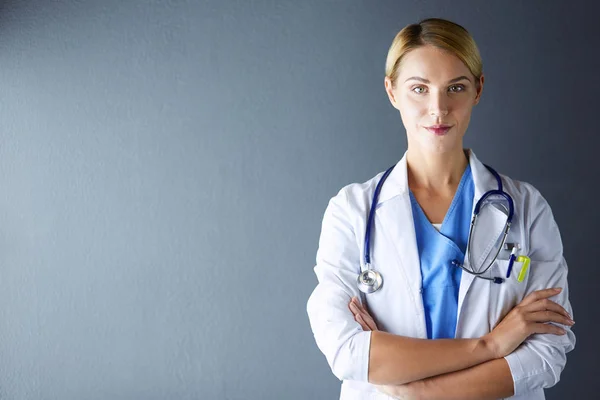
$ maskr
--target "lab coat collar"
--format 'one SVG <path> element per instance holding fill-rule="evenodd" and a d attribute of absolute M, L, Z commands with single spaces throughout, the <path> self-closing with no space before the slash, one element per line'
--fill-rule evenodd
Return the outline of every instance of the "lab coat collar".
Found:
<path fill-rule="evenodd" d="M 386 201 L 391 199 L 399 195 L 408 194 L 409 191 L 407 173 L 407 151 L 404 155 L 397 163 L 383 186 L 382 186 L 378 202 L 380 205 Z M 474 204 L 486 192 L 490 190 L 497 189 L 497 182 L 493 174 L 486 168 L 484 164 L 479 161 L 472 149 L 465 149 L 469 156 L 469 162 L 471 169 L 475 189 Z"/>
<path fill-rule="evenodd" d="M 474 195 L 474 205 L 487 191 L 498 189 L 498 183 L 495 177 L 487 168 L 483 163 L 479 161 L 474 152 L 470 149 L 466 149 L 469 155 L 469 159 L 474 185 L 475 192 Z"/>

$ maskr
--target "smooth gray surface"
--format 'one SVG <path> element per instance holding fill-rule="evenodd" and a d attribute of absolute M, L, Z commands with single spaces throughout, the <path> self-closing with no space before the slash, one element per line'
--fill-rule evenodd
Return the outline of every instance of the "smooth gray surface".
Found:
<path fill-rule="evenodd" d="M 597 369 L 598 287 L 598 140 L 599 71 L 597 15 L 586 1 L 489 2 L 469 1 L 159 1 L 27 0 L 0 2 L 0 399 L 336 399 L 340 387 L 314 342 L 304 308 L 316 281 L 312 270 L 323 211 L 330 197 L 348 183 L 366 180 L 401 158 L 407 143 L 399 115 L 388 102 L 383 86 L 384 59 L 395 33 L 405 25 L 430 16 L 446 17 L 464 25 L 474 35 L 483 56 L 486 81 L 482 102 L 475 108 L 465 144 L 499 171 L 534 184 L 550 202 L 564 239 L 578 343 L 558 386 L 546 392 L 548 399 L 589 398 Z"/>

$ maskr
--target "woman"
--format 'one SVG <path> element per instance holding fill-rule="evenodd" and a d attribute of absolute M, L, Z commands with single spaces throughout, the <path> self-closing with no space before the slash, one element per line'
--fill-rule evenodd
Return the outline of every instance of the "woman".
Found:
<path fill-rule="evenodd" d="M 464 28 L 446 20 L 430 19 L 402 28 L 391 45 L 386 62 L 385 88 L 391 104 L 399 111 L 407 134 L 408 148 L 403 158 L 391 169 L 364 183 L 348 185 L 331 199 L 324 215 L 315 271 L 319 281 L 306 306 L 315 339 L 335 375 L 343 381 L 340 399 L 496 399 L 501 398 L 544 399 L 543 389 L 556 384 L 565 365 L 567 353 L 575 346 L 567 282 L 567 266 L 563 257 L 561 238 L 548 203 L 532 185 L 500 175 L 480 162 L 472 151 L 462 146 L 473 106 L 480 101 L 484 83 L 481 59 L 474 40 Z M 471 213 L 481 199 L 482 205 L 475 229 L 470 227 Z M 508 235 L 504 235 L 510 214 L 514 214 Z M 362 270 L 371 277 L 357 282 Z"/>

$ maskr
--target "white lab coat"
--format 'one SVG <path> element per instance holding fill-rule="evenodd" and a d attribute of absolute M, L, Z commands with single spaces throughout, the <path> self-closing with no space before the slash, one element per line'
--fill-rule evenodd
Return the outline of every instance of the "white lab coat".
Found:
<path fill-rule="evenodd" d="M 381 190 L 371 235 L 371 265 L 383 275 L 383 287 L 375 293 L 364 295 L 358 291 L 356 280 L 364 261 L 364 239 L 367 217 L 375 188 L 383 172 L 363 184 L 349 184 L 331 199 L 324 215 L 314 271 L 319 281 L 307 303 L 307 311 L 316 343 L 325 356 L 334 375 L 342 381 L 340 400 L 390 399 L 368 383 L 368 363 L 371 332 L 364 332 L 347 307 L 351 297 L 358 296 L 366 304 L 379 329 L 394 334 L 418 338 L 427 338 L 421 290 L 421 273 L 407 180 L 406 153 L 391 173 Z M 573 316 L 568 298 L 567 271 L 560 234 L 548 203 L 533 186 L 501 175 L 504 188 L 514 199 L 515 213 L 507 242 L 521 244 L 520 254 L 530 256 L 531 262 L 526 280 L 520 284 L 516 279 L 522 264 L 515 263 L 511 278 L 501 285 L 477 278 L 463 271 L 460 283 L 456 334 L 456 338 L 478 338 L 491 331 L 513 307 L 532 291 L 561 286 L 564 291 L 551 299 L 558 302 Z M 561 326 L 567 330 L 567 335 L 534 334 L 506 358 L 513 376 L 515 393 L 512 399 L 545 399 L 543 389 L 556 384 L 566 363 L 566 353 L 574 348 L 575 336 L 568 326 Z M 497 180 L 469 149 L 469 160 L 475 187 L 473 207 L 484 192 L 497 188 Z M 477 238 L 473 238 L 473 247 L 489 244 L 504 225 L 505 218 L 487 213 L 488 217 L 478 220 Z M 509 252 L 503 251 L 486 276 L 506 276 Z M 468 254 L 464 264 L 468 265 Z"/>

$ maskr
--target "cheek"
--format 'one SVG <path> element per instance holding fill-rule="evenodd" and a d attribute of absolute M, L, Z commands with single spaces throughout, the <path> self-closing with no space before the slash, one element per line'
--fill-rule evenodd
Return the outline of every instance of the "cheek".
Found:
<path fill-rule="evenodd" d="M 458 121 L 463 123 L 469 121 L 472 109 L 468 105 L 464 105 L 457 109 L 455 114 Z"/>
<path fill-rule="evenodd" d="M 455 107 L 456 111 L 462 115 L 470 114 L 473 107 L 473 101 L 472 97 L 468 95 L 464 95 L 459 99 L 456 100 Z"/>
<path fill-rule="evenodd" d="M 403 117 L 403 119 L 411 120 L 417 118 L 419 118 L 425 113 L 427 109 L 426 105 L 419 101 L 409 97 L 403 97 L 400 102 L 399 106 L 401 114 Z"/>

